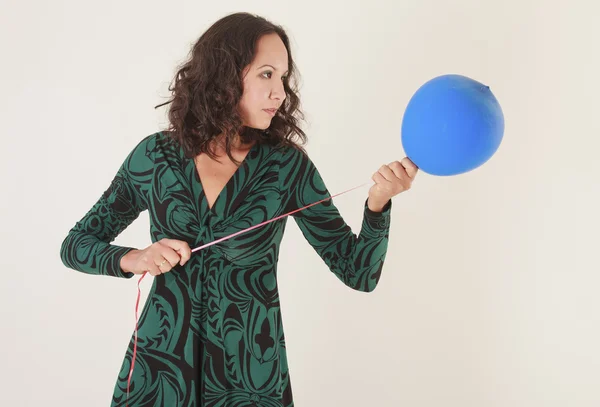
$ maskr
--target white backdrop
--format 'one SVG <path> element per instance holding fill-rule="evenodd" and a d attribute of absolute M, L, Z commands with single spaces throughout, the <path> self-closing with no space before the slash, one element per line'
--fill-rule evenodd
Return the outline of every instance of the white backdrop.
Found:
<path fill-rule="evenodd" d="M 140 139 L 166 126 L 166 107 L 154 111 L 154 106 L 167 100 L 167 87 L 177 64 L 185 59 L 191 45 L 210 24 L 231 11 L 248 11 L 265 16 L 288 29 L 302 78 L 301 96 L 307 116 L 308 150 L 333 194 L 362 183 L 382 164 L 404 157 L 399 137 L 402 113 L 413 92 L 424 82 L 440 74 L 459 73 L 488 84 L 504 110 L 506 125 L 505 139 L 494 158 L 478 170 L 457 177 L 440 178 L 421 173 L 409 192 L 394 198 L 390 248 L 379 287 L 370 295 L 351 291 L 333 276 L 301 235 L 294 222 L 289 223 L 281 253 L 279 281 L 296 406 L 527 407 L 590 407 L 600 405 L 600 269 L 598 260 L 600 124 L 597 119 L 600 61 L 598 51 L 600 7 L 593 1 L 554 2 L 527 0 L 442 0 L 273 2 L 261 1 L 40 1 L 4 1 L 0 12 L 2 155 L 2 237 L 0 406 L 107 406 L 133 326 L 136 280 L 88 276 L 63 267 L 58 253 L 65 234 L 105 190 L 127 153 Z M 348 223 L 358 232 L 367 188 L 334 199 Z M 143 215 L 114 242 L 142 248 L 150 244 L 147 213 Z M 142 285 L 144 299 L 151 284 L 151 276 Z"/>

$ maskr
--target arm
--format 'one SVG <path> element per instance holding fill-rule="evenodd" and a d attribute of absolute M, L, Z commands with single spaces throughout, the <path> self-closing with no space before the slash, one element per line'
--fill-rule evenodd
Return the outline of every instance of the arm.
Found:
<path fill-rule="evenodd" d="M 125 272 L 121 267 L 121 260 L 125 254 L 136 249 L 112 244 L 110 243 L 147 208 L 146 199 L 140 187 L 149 182 L 152 172 L 153 163 L 149 155 L 148 136 L 138 144 L 129 154 L 119 169 L 108 188 L 82 219 L 78 221 L 68 233 L 61 246 L 60 254 L 62 262 L 66 267 L 89 274 L 114 276 L 115 277 L 130 278 L 134 274 Z"/>
<path fill-rule="evenodd" d="M 386 203 L 381 210 L 377 212 L 370 209 L 366 200 L 363 207 L 363 218 L 361 230 L 357 237 L 345 222 L 332 201 L 332 199 L 298 212 L 292 215 L 304 236 L 334 274 L 347 286 L 359 291 L 370 292 L 374 290 L 379 280 L 386 255 L 391 216 L 391 199 Z M 300 151 L 288 151 L 283 156 L 280 172 L 280 185 L 286 208 L 286 213 L 331 196 L 328 191 L 318 171 L 310 159 Z"/>

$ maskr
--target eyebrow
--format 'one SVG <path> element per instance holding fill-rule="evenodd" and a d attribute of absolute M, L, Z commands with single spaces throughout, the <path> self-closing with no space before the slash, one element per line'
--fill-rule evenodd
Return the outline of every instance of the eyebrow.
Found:
<path fill-rule="evenodd" d="M 266 64 L 258 68 L 257 69 L 259 70 L 265 67 L 269 67 L 273 69 L 273 70 L 277 70 L 276 68 L 271 65 L 267 64 Z M 289 71 L 284 72 L 286 73 Z"/>

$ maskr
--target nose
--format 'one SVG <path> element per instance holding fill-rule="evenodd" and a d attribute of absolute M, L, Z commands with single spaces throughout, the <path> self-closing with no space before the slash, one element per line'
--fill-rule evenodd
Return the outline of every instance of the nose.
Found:
<path fill-rule="evenodd" d="M 285 89 L 284 86 L 283 82 L 276 82 L 278 83 L 272 87 L 271 92 L 271 98 L 276 100 L 283 101 L 286 97 Z"/>

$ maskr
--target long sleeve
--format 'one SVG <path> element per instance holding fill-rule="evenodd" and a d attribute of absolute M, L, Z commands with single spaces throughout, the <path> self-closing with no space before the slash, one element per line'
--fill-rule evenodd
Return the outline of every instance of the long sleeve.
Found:
<path fill-rule="evenodd" d="M 389 231 L 391 218 L 391 199 L 381 212 L 374 212 L 369 209 L 365 200 L 363 208 L 363 219 L 360 232 L 357 236 L 346 223 L 331 199 L 293 214 L 294 219 L 306 239 L 334 274 L 347 286 L 359 291 L 372 292 L 379 281 L 387 252 Z M 297 150 L 285 153 L 281 162 L 280 177 L 280 184 L 286 207 L 286 213 L 331 196 L 314 164 L 305 154 Z"/>
<path fill-rule="evenodd" d="M 68 233 L 61 246 L 60 255 L 63 264 L 69 268 L 89 274 L 102 275 L 125 278 L 131 278 L 132 274 L 124 272 L 120 266 L 120 261 L 123 256 L 134 248 L 115 245 L 110 243 L 147 208 L 143 185 L 147 185 L 152 174 L 152 166 L 151 149 L 148 143 L 149 137 L 145 137 L 128 155 L 108 187 L 88 212 L 75 225 Z"/>

